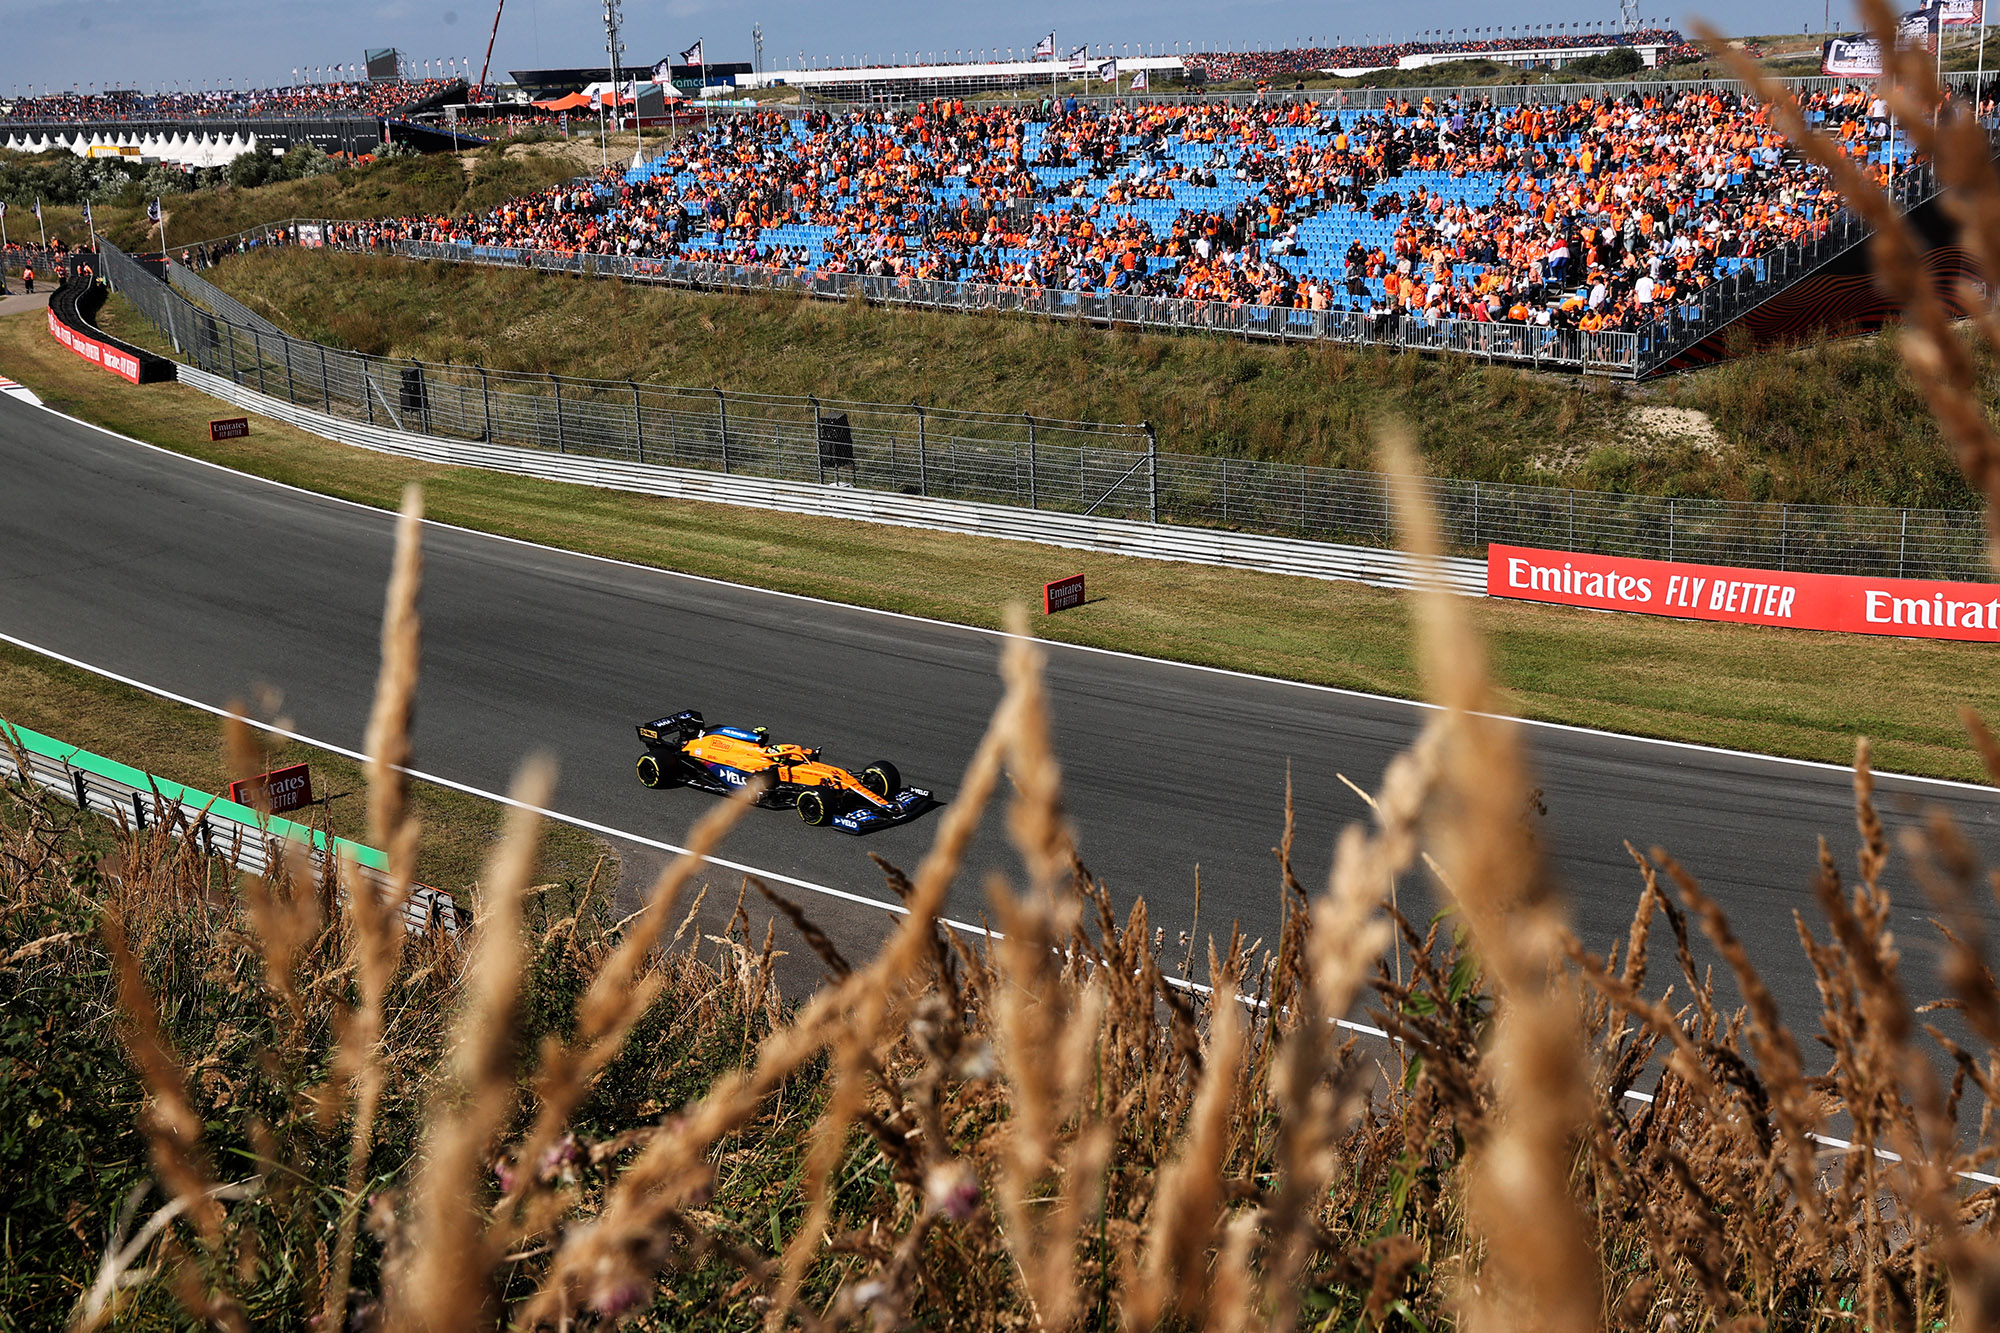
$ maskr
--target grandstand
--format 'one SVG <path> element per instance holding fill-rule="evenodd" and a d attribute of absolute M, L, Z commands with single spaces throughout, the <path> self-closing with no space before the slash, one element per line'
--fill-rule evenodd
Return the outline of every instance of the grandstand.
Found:
<path fill-rule="evenodd" d="M 133 90 L 99 93 L 58 92 L 0 102 L 0 123 L 87 125 L 220 119 L 307 119 L 319 117 L 396 117 L 412 115 L 465 99 L 466 80 L 438 78 L 418 80 L 383 80 L 300 85 L 239 90 L 225 89 L 147 93 Z"/>
<path fill-rule="evenodd" d="M 417 116 L 432 117 L 445 105 L 466 101 L 467 83 L 461 78 L 302 85 L 294 87 L 147 94 L 136 91 L 50 94 L 0 104 L 0 147 L 23 152 L 69 151 L 81 156 L 100 146 L 136 147 L 143 157 L 201 167 L 225 165 L 244 153 L 310 144 L 327 153 L 367 154 L 393 139 L 425 150 L 475 145 L 479 140 L 416 121 Z"/>
<path fill-rule="evenodd" d="M 1043 107 L 939 99 L 910 106 L 748 115 L 680 140 L 652 161 L 471 217 L 400 218 L 337 228 L 334 243 L 362 247 L 412 241 L 508 252 L 527 250 L 701 263 L 820 279 L 834 274 L 1091 297 L 1151 298 L 1225 311 L 1264 310 L 1400 321 L 1431 332 L 1426 345 L 1452 345 L 1451 329 L 1506 325 L 1547 335 L 1623 336 L 1621 357 L 1709 333 L 1718 318 L 1861 235 L 1820 168 L 1795 155 L 1772 128 L 1769 111 L 1734 89 L 1695 83 L 1594 90 L 1544 104 L 1505 104 L 1474 91 L 1396 99 L 1368 111 L 1302 98 L 1255 104 L 1052 99 Z M 1808 117 L 1831 128 L 1880 180 L 1914 181 L 1909 143 L 1875 115 L 1870 92 L 1825 85 L 1805 95 Z"/>

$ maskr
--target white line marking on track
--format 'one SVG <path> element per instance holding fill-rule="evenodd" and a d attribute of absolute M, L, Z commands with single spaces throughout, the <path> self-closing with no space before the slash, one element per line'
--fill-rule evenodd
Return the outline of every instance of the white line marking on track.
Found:
<path fill-rule="evenodd" d="M 557 546 L 426 518 L 427 527 L 660 576 L 854 612 L 1005 639 L 1013 636 L 1004 630 L 870 607 L 684 572 Z M 1144 655 L 1127 651 L 1046 639 L 1036 641 L 1046 647 L 1404 707 L 1421 711 L 1437 711 L 1441 706 L 1429 702 Z M 1844 774 L 1852 773 L 1847 765 L 1618 732 L 1572 724 L 1507 715 L 1509 720 L 1533 728 L 1736 759 Z M 42 411 L 126 443 L 188 463 L 330 503 L 347 506 L 392 519 L 395 511 L 275 480 L 142 441 L 38 403 Z M 1995 796 L 1996 792 L 1989 784 L 1877 770 L 1875 777 Z"/>

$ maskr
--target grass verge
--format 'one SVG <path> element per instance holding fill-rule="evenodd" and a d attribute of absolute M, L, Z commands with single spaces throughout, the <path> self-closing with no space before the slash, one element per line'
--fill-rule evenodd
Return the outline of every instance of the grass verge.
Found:
<path fill-rule="evenodd" d="M 7 644 L 0 644 L 0 718 L 216 795 L 226 792 L 229 779 L 222 720 Z M 474 886 L 484 860 L 500 834 L 504 812 L 495 802 L 421 781 L 412 785 L 413 810 L 427 832 L 419 853 L 419 880 L 463 896 Z M 328 822 L 335 833 L 366 842 L 362 765 L 342 755 L 270 736 L 269 767 L 309 761 L 318 794 L 335 796 Z M 608 848 L 597 838 L 566 826 L 548 825 L 543 834 L 542 865 L 558 899 L 573 899 Z M 607 863 L 600 887 L 609 888 L 617 867 L 615 855 Z"/>
<path fill-rule="evenodd" d="M 1096 601 L 1037 625 L 1051 639 L 1406 697 L 1421 693 L 1405 598 L 1366 587 L 630 495 L 419 463 L 348 448 L 261 418 L 245 440 L 210 443 L 205 422 L 229 408 L 178 384 L 137 389 L 82 362 L 50 340 L 37 320 L 18 317 L 0 321 L 0 370 L 35 389 L 51 406 L 140 439 L 297 486 L 393 509 L 407 480 L 425 482 L 427 515 L 445 522 L 684 572 L 979 626 L 998 626 L 1009 603 L 1029 600 L 1042 581 L 1081 569 L 1090 577 Z M 1691 623 L 1493 601 L 1475 608 L 1511 707 L 1529 718 L 1833 762 L 1849 761 L 1857 736 L 1872 736 L 1883 769 L 1977 780 L 1954 713 L 1960 703 L 2000 713 L 1990 647 Z"/>

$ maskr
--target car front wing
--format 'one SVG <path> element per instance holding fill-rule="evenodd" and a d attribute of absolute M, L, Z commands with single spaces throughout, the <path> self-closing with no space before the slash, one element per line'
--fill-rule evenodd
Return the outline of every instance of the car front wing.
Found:
<path fill-rule="evenodd" d="M 926 789 L 911 787 L 899 791 L 891 801 L 892 809 L 883 809 L 871 804 L 857 805 L 838 814 L 830 821 L 831 826 L 852 834 L 859 834 L 906 821 L 920 815 L 934 803 L 932 793 Z"/>

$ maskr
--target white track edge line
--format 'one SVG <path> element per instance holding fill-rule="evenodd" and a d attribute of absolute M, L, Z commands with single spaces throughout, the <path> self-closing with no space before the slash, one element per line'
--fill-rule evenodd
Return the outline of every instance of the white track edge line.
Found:
<path fill-rule="evenodd" d="M 156 697 L 218 717 L 237 717 L 253 728 L 366 764 L 369 757 L 362 752 L 253 718 L 136 679 L 1 632 L 0 641 Z M 410 767 L 398 766 L 397 771 L 411 778 L 495 802 L 503 806 L 530 812 L 546 819 L 609 837 L 628 841 L 680 856 L 689 855 L 688 848 L 606 825 Z M 909 914 L 905 906 L 717 856 L 702 856 L 702 863 L 898 915 Z M 940 916 L 940 923 L 962 933 L 996 939 L 1005 937 L 987 927 Z M 1343 1019 L 1335 1021 L 1341 1028 L 1383 1038 L 1390 1036 L 1384 1029 Z M 1183 978 L 1167 977 L 1171 986 L 1211 995 L 1212 987 Z"/>
<path fill-rule="evenodd" d="M 122 675 L 0 632 L 1 641 L 140 691 L 217 717 L 237 716 L 251 727 L 361 762 L 369 758 L 361 752 L 254 719 Z M 683 856 L 690 854 L 684 847 L 576 817 L 416 769 L 399 766 L 398 771 L 410 777 L 525 811 L 556 822 Z M 895 914 L 908 915 L 905 906 L 718 857 L 703 856 L 704 863 Z M 1387 1040 L 1395 1040 L 1385 1029 L 1345 1019 L 1334 1020 L 1340 1029 Z M 1003 938 L 998 931 L 940 916 L 939 921 L 950 929 L 991 938 Z M 1815 1133 L 1807 1135 L 1815 1142 L 1847 1152 L 1861 1147 L 1853 1142 Z M 1166 977 L 1173 987 L 1212 996 L 1212 987 L 1183 978 Z M 2000 1177 L 1961 1171 L 1959 1177 L 1990 1185 L 2000 1185 Z M 1654 1095 L 1627 1089 L 1624 1098 L 1649 1103 L 1655 1101 Z M 1900 1162 L 1903 1158 L 1887 1149 L 1865 1149 L 1886 1160 Z"/>
<path fill-rule="evenodd" d="M 426 526 L 550 553 L 713 586 L 725 587 L 796 601 L 1004 639 L 1013 637 L 1008 631 L 795 593 L 565 548 L 426 518 Z M 1157 657 L 1127 651 L 1049 639 L 1032 640 L 1044 646 L 1428 711 L 1440 711 L 1442 706 L 1430 702 Z M 1620 732 L 1498 713 L 1494 716 L 1528 727 L 1724 757 L 1846 774 L 1853 771 L 1846 765 Z M 393 518 L 395 511 L 287 483 L 140 440 L 41 404 L 38 409 L 113 438 L 176 459 L 313 498 Z M 1992 795 L 1996 789 L 1990 784 L 1876 770 L 1876 778 Z"/>

